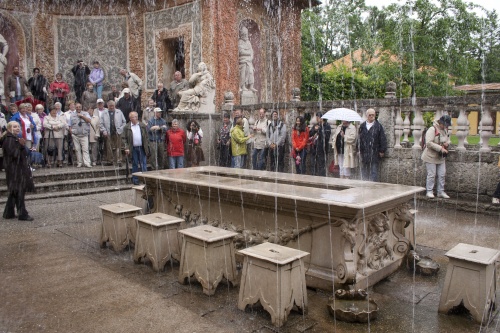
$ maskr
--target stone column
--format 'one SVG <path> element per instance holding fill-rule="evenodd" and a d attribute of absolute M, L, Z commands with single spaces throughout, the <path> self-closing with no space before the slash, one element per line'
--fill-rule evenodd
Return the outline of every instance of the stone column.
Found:
<path fill-rule="evenodd" d="M 413 136 L 414 138 L 414 143 L 412 147 L 412 149 L 417 150 L 422 150 L 421 143 L 421 139 L 423 134 L 422 131 L 424 127 L 424 119 L 423 119 L 421 110 L 419 108 L 415 108 L 414 112 L 415 114 L 413 124 L 411 127 Z"/>
<path fill-rule="evenodd" d="M 489 108 L 490 107 L 483 106 L 483 110 L 479 127 L 480 135 L 482 143 L 482 147 L 480 148 L 480 152 L 487 152 L 491 151 L 491 149 L 488 145 L 489 141 L 489 139 L 492 135 L 493 127 L 494 129 L 493 122 Z"/>
<path fill-rule="evenodd" d="M 378 110 L 378 120 L 383 127 L 387 138 L 387 147 L 389 148 L 394 147 L 395 142 L 394 133 L 395 128 L 394 117 L 394 112 L 393 107 L 388 108 L 382 107 L 381 106 Z"/>
<path fill-rule="evenodd" d="M 409 141 L 408 136 L 410 132 L 411 128 L 410 117 L 410 113 L 409 111 L 405 111 L 404 114 L 405 118 L 404 116 L 403 126 L 404 126 L 403 132 L 404 136 L 403 138 L 403 142 L 408 143 Z"/>
<path fill-rule="evenodd" d="M 401 114 L 402 113 L 400 107 L 399 110 L 397 112 L 395 128 L 395 143 L 394 147 L 397 148 L 401 148 L 401 144 L 400 144 L 402 133 L 403 135 L 403 130 L 404 126 L 403 121 Z"/>
<path fill-rule="evenodd" d="M 466 135 L 468 130 L 467 121 L 467 117 L 465 113 L 465 109 L 462 107 L 460 110 L 459 116 L 457 120 L 456 135 L 458 139 L 458 143 L 457 150 L 460 151 L 465 151 L 466 149 L 464 144 L 465 144 Z"/>

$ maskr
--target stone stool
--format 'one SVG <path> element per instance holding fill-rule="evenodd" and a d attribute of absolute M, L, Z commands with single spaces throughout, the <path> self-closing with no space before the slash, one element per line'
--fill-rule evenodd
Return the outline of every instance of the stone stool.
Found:
<path fill-rule="evenodd" d="M 220 281 L 224 276 L 235 287 L 238 283 L 236 269 L 234 244 L 233 239 L 238 233 L 206 225 L 190 228 L 178 231 L 184 235 L 182 246 L 179 274 L 179 282 L 185 284 L 187 279 L 194 275 L 198 281 L 202 284 L 204 293 L 208 295 L 213 295 Z"/>
<path fill-rule="evenodd" d="M 309 253 L 271 243 L 264 243 L 238 251 L 240 254 L 244 255 L 244 260 L 239 295 L 238 308 L 243 311 L 248 304 L 253 304 L 259 301 L 266 311 L 270 313 L 272 322 L 275 326 L 280 327 L 285 323 L 290 312 L 294 304 L 304 312 L 307 311 L 307 296 L 304 265 L 301 258 L 309 255 Z"/>
<path fill-rule="evenodd" d="M 496 250 L 472 245 L 460 243 L 445 254 L 449 259 L 445 281 L 439 305 L 439 312 L 446 313 L 452 308 L 463 302 L 464 307 L 468 309 L 475 320 L 486 325 L 489 320 L 490 309 L 492 309 L 495 302 L 496 284 L 495 268 L 495 263 L 499 256 L 500 251 Z"/>
<path fill-rule="evenodd" d="M 134 259 L 134 263 L 139 263 L 142 258 L 146 257 L 151 261 L 153 269 L 157 271 L 163 270 L 165 263 L 173 258 L 178 260 L 180 253 L 179 249 L 178 232 L 180 229 L 180 224 L 185 221 L 180 218 L 161 213 L 152 213 L 154 214 L 143 215 L 134 217 L 137 221 L 137 232 L 135 244 Z"/>
<path fill-rule="evenodd" d="M 100 240 L 100 246 L 104 247 L 108 241 L 115 251 L 121 251 L 130 243 L 134 244 L 135 240 L 137 227 L 134 217 L 141 214 L 141 208 L 125 203 L 117 203 L 115 204 L 111 204 L 100 206 L 102 213 L 102 224 Z"/>
<path fill-rule="evenodd" d="M 145 185 L 135 185 L 137 186 L 132 186 L 132 188 L 134 191 L 134 205 L 143 209 L 143 212 L 146 212 L 147 205 L 147 201 L 146 200 L 142 198 L 143 192 L 144 194 L 144 189 Z"/>

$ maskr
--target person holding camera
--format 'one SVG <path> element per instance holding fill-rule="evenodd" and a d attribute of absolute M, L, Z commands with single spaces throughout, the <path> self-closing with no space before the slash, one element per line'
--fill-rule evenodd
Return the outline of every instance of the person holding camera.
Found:
<path fill-rule="evenodd" d="M 426 197 L 430 198 L 434 198 L 433 190 L 436 176 L 438 177 L 437 188 L 437 196 L 441 198 L 448 199 L 450 198 L 444 191 L 446 169 L 445 160 L 448 154 L 448 149 L 450 141 L 448 134 L 448 127 L 451 126 L 451 117 L 448 115 L 443 115 L 440 119 L 433 122 L 433 126 L 428 129 L 425 135 L 425 148 L 422 154 L 421 158 L 425 163 L 427 172 L 426 189 Z"/>
<path fill-rule="evenodd" d="M 76 112 L 72 113 L 70 116 L 69 126 L 72 137 L 72 141 L 74 145 L 76 157 L 77 157 L 77 168 L 82 167 L 82 163 L 86 168 L 91 168 L 91 162 L 89 152 L 89 141 L 90 127 L 91 117 L 89 113 L 85 111 L 82 111 L 82 106 L 79 102 L 76 105 Z"/>
<path fill-rule="evenodd" d="M 87 84 L 90 71 L 89 67 L 82 60 L 78 60 L 74 67 L 71 70 L 74 76 L 74 88 L 76 96 L 76 101 L 80 104 L 82 101 L 82 95 L 86 88 L 86 84 Z"/>

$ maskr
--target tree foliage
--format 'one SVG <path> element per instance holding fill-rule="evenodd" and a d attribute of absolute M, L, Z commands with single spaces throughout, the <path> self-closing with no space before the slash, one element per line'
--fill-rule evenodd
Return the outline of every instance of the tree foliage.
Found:
<path fill-rule="evenodd" d="M 404 4 L 396 3 L 382 9 L 365 6 L 364 0 L 343 1 L 333 0 L 323 5 L 303 12 L 302 41 L 303 66 L 302 71 L 303 77 L 302 96 L 303 100 L 368 98 L 383 97 L 386 83 L 390 81 L 396 82 L 399 96 L 446 96 L 455 94 L 454 85 L 499 81 L 500 47 L 499 19 L 496 13 L 483 10 L 484 17 L 480 17 L 475 10 L 480 7 L 457 0 L 407 0 Z M 323 71 L 322 67 L 359 49 L 363 49 L 363 58 L 353 59 L 352 68 L 335 66 L 328 72 Z"/>

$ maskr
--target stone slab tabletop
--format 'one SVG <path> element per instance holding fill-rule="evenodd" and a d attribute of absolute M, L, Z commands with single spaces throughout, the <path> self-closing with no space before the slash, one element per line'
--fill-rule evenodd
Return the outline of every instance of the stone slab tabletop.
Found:
<path fill-rule="evenodd" d="M 153 214 L 142 215 L 134 217 L 136 220 L 147 223 L 154 226 L 159 227 L 171 224 L 174 224 L 184 222 L 184 219 L 174 216 L 169 215 L 162 213 L 151 213 Z"/>
<path fill-rule="evenodd" d="M 114 204 L 110 204 L 99 206 L 100 209 L 108 211 L 115 214 L 127 213 L 128 212 L 140 211 L 141 209 L 142 208 L 136 206 L 124 203 L 116 203 Z"/>
<path fill-rule="evenodd" d="M 291 262 L 306 256 L 310 254 L 307 252 L 267 242 L 261 244 L 238 251 L 238 253 L 271 262 L 280 265 L 284 265 Z"/>
<path fill-rule="evenodd" d="M 238 233 L 219 228 L 214 227 L 209 225 L 203 226 L 204 225 L 185 229 L 179 231 L 180 233 L 209 243 L 233 237 L 239 234 Z"/>
<path fill-rule="evenodd" d="M 499 257 L 500 251 L 498 250 L 477 246 L 463 243 L 459 243 L 445 254 L 447 256 L 452 258 L 459 259 L 486 265 L 490 265 Z"/>
<path fill-rule="evenodd" d="M 140 178 L 147 179 L 163 180 L 172 184 L 176 183 L 189 184 L 200 187 L 207 187 L 230 191 L 237 191 L 243 188 L 245 193 L 282 198 L 300 201 L 316 202 L 322 204 L 335 205 L 357 209 L 361 209 L 404 198 L 409 199 L 414 195 L 425 190 L 421 187 L 356 180 L 273 172 L 211 166 L 153 171 L 141 173 L 133 173 Z"/>

